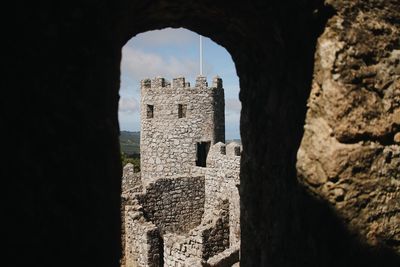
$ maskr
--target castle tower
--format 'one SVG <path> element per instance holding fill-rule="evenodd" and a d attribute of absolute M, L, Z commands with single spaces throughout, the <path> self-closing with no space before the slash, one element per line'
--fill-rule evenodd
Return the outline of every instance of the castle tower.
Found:
<path fill-rule="evenodd" d="M 160 77 L 151 80 L 147 79 L 141 81 L 141 143 L 140 147 L 141 161 L 141 175 L 144 185 L 159 178 L 174 177 L 189 175 L 191 166 L 206 166 L 206 158 L 210 146 L 218 142 L 225 142 L 224 95 L 221 78 L 215 77 L 212 82 L 212 86 L 208 87 L 206 77 L 198 76 L 194 87 L 190 87 L 190 83 L 185 82 L 185 77 L 174 78 L 171 83 Z"/>

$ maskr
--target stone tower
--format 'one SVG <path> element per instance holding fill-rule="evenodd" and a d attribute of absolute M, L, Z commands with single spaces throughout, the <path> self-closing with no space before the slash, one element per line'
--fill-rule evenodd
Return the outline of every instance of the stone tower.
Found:
<path fill-rule="evenodd" d="M 190 83 L 185 82 L 185 77 L 174 78 L 171 83 L 160 77 L 151 80 L 147 79 L 141 81 L 141 144 L 140 148 L 141 160 L 141 175 L 144 185 L 160 178 L 184 176 L 190 174 L 191 166 L 206 166 L 206 158 L 210 146 L 218 142 L 225 142 L 224 94 L 221 77 L 214 77 L 210 88 L 205 76 L 198 76 L 194 87 L 190 87 Z"/>

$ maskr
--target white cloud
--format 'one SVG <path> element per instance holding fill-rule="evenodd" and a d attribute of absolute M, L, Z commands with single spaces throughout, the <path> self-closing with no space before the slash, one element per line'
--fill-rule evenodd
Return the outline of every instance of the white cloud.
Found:
<path fill-rule="evenodd" d="M 145 78 L 152 78 L 157 76 L 161 76 L 169 79 L 180 76 L 191 77 L 198 71 L 198 64 L 195 60 L 189 59 L 178 59 L 177 57 L 171 56 L 167 58 L 163 57 L 158 54 L 154 53 L 145 52 L 141 50 L 127 46 L 125 46 L 122 51 L 121 72 L 126 75 L 128 75 L 131 79 L 139 81 Z"/>
<path fill-rule="evenodd" d="M 225 102 L 225 120 L 226 134 L 226 138 L 229 139 L 240 138 L 239 131 L 241 104 L 241 103 L 238 99 L 232 98 L 227 98 Z"/>
<path fill-rule="evenodd" d="M 225 106 L 227 113 L 229 113 L 240 114 L 241 108 L 241 103 L 238 99 L 228 98 L 225 102 Z"/>
<path fill-rule="evenodd" d="M 193 85 L 196 77 L 199 73 L 198 45 L 199 40 L 198 34 L 182 28 L 178 29 L 166 28 L 168 29 L 151 31 L 138 35 L 126 44 L 122 50 L 121 73 L 121 87 L 120 91 L 121 97 L 119 104 L 119 120 L 122 130 L 140 130 L 140 89 L 139 81 L 145 78 L 153 78 L 160 75 L 170 81 L 173 77 L 183 76 Z M 226 125 L 227 137 L 236 138 L 238 135 L 241 104 L 237 98 L 239 92 L 238 79 L 229 55 L 226 51 L 216 49 L 216 44 L 206 43 L 210 40 L 204 37 L 203 42 L 205 49 L 205 53 L 203 70 L 204 75 L 208 76 L 208 81 L 210 84 L 212 76 L 219 74 L 224 80 L 224 85 L 226 101 Z M 224 58 L 228 55 L 228 62 Z"/>
<path fill-rule="evenodd" d="M 133 97 L 121 97 L 119 101 L 119 112 L 133 114 L 131 113 L 135 113 L 139 111 L 139 104 L 137 100 Z"/>
<path fill-rule="evenodd" d="M 198 37 L 197 33 L 195 33 L 189 30 L 182 28 L 175 29 L 171 28 L 165 28 L 167 29 L 149 31 L 139 34 L 132 40 L 132 44 L 143 46 L 153 46 L 172 45 L 170 44 L 177 45 L 186 45 L 189 43 L 193 43 L 198 41 Z"/>
<path fill-rule="evenodd" d="M 139 116 L 131 115 L 133 114 L 123 113 L 119 112 L 118 114 L 121 130 L 135 131 L 139 131 L 140 129 L 140 120 Z"/>

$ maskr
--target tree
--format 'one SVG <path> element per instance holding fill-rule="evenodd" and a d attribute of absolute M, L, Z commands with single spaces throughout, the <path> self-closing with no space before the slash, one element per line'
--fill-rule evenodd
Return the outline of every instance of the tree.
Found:
<path fill-rule="evenodd" d="M 129 163 L 133 164 L 134 168 L 134 172 L 140 172 L 140 157 L 138 157 L 134 155 L 128 155 L 123 152 L 121 154 L 121 158 L 122 166 L 124 166 Z"/>

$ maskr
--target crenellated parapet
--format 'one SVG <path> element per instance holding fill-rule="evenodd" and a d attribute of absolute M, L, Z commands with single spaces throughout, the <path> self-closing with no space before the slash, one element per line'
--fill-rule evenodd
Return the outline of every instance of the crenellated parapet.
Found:
<path fill-rule="evenodd" d="M 240 158 L 242 149 L 241 145 L 235 142 L 232 142 L 227 145 L 221 142 L 218 142 L 210 148 L 207 158 L 207 167 L 210 168 L 226 169 L 230 171 L 235 171 L 239 172 L 240 168 Z"/>
<path fill-rule="evenodd" d="M 229 239 L 230 247 L 236 246 L 240 241 L 240 204 L 239 200 L 240 174 L 240 166 L 242 146 L 236 142 L 232 142 L 227 145 L 221 142 L 219 142 L 211 146 L 207 158 L 206 167 L 193 167 L 192 170 L 193 174 L 201 174 L 205 176 L 205 189 L 206 193 L 205 202 L 205 211 L 211 210 L 223 200 L 228 200 L 229 204 Z"/>
<path fill-rule="evenodd" d="M 141 177 L 144 184 L 162 178 L 189 174 L 192 166 L 200 166 L 205 165 L 208 148 L 217 142 L 225 141 L 225 131 L 224 90 L 222 86 L 222 79 L 218 76 L 213 78 L 210 87 L 205 76 L 198 76 L 193 86 L 182 77 L 177 77 L 169 81 L 162 77 L 157 77 L 153 79 L 145 79 L 141 81 L 141 145 Z"/>
<path fill-rule="evenodd" d="M 178 77 L 174 78 L 170 81 L 163 77 L 156 77 L 152 79 L 148 78 L 141 80 L 141 90 L 152 89 L 222 89 L 223 87 L 222 79 L 218 76 L 215 76 L 212 80 L 211 86 L 208 87 L 207 77 L 199 75 L 201 76 L 197 76 L 194 87 L 191 87 L 190 82 L 186 82 L 185 77 Z"/>
<path fill-rule="evenodd" d="M 192 86 L 184 77 L 177 77 L 169 81 L 162 77 L 141 80 L 141 123 L 140 146 L 141 172 L 140 176 L 135 176 L 131 165 L 124 167 L 123 200 L 124 209 L 122 219 L 124 225 L 123 229 L 124 267 L 139 266 L 160 266 L 161 250 L 165 253 L 163 266 L 230 266 L 239 261 L 240 231 L 239 177 L 241 146 L 236 143 L 225 144 L 225 105 L 222 79 L 216 75 L 209 84 L 205 76 L 198 76 Z M 155 250 L 155 245 L 159 245 L 164 242 L 163 249 Z"/>

